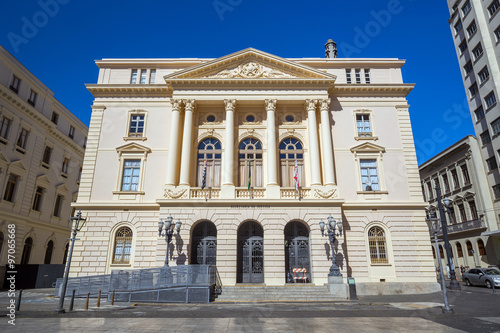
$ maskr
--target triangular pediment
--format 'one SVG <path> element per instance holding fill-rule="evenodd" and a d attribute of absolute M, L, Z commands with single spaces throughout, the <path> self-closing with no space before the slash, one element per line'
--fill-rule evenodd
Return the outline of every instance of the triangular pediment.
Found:
<path fill-rule="evenodd" d="M 336 76 L 314 68 L 300 64 L 291 60 L 286 59 L 251 48 L 250 48 L 194 66 L 164 76 L 165 81 L 171 84 L 178 81 L 191 80 L 204 80 L 208 81 L 219 80 L 235 80 L 239 81 L 256 80 L 264 81 L 281 80 L 320 80 L 329 81 L 333 84 L 336 78 Z"/>
<path fill-rule="evenodd" d="M 56 187 L 57 191 L 60 192 L 67 193 L 68 191 L 68 189 L 64 183 L 62 183 L 57 186 Z"/>
<path fill-rule="evenodd" d="M 50 185 L 51 182 L 50 181 L 49 177 L 46 175 L 41 175 L 37 177 L 37 183 L 48 185 Z"/>
<path fill-rule="evenodd" d="M 10 162 L 1 152 L 0 154 L 0 163 L 4 164 L 8 164 Z"/>
<path fill-rule="evenodd" d="M 351 147 L 351 152 L 361 153 L 365 152 L 368 153 L 372 153 L 376 152 L 377 153 L 381 153 L 385 152 L 385 148 L 381 146 L 371 143 L 367 142 L 369 143 L 364 143 L 359 145 L 352 148 Z"/>
<path fill-rule="evenodd" d="M 26 168 L 23 163 L 19 160 L 15 161 L 11 163 L 11 167 L 17 168 L 19 170 L 26 171 Z"/>
<path fill-rule="evenodd" d="M 121 154 L 122 153 L 150 153 L 151 149 L 149 148 L 134 142 L 132 142 L 116 148 L 117 152 Z"/>

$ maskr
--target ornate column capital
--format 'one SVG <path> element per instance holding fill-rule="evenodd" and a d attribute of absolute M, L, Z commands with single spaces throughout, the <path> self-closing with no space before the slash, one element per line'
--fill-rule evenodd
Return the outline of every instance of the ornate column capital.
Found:
<path fill-rule="evenodd" d="M 313 111 L 315 112 L 316 110 L 317 100 L 313 99 L 306 99 L 306 109 L 308 112 Z"/>
<path fill-rule="evenodd" d="M 329 111 L 330 99 L 323 99 L 319 101 L 320 105 L 320 111 Z"/>
<path fill-rule="evenodd" d="M 225 106 L 225 110 L 228 111 L 232 111 L 234 112 L 236 105 L 236 100 L 234 99 L 226 99 L 224 100 Z"/>
<path fill-rule="evenodd" d="M 275 111 L 276 109 L 277 100 L 275 99 L 266 99 L 265 101 L 265 105 L 266 111 Z"/>
<path fill-rule="evenodd" d="M 186 111 L 194 111 L 196 107 L 196 101 L 193 99 L 185 99 L 184 101 L 183 99 L 184 106 Z"/>
<path fill-rule="evenodd" d="M 172 105 L 172 111 L 175 111 L 180 112 L 181 110 L 182 104 L 182 100 L 178 99 L 171 99 L 170 101 Z"/>

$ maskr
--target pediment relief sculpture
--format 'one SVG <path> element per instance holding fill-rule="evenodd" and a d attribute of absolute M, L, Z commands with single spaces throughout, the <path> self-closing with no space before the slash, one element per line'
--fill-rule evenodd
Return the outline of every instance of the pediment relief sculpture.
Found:
<path fill-rule="evenodd" d="M 245 79 L 260 78 L 294 78 L 294 76 L 272 68 L 263 65 L 255 61 L 251 61 L 246 63 L 242 64 L 235 68 L 231 69 L 226 69 L 219 72 L 213 75 L 208 76 L 205 78 L 241 78 Z"/>

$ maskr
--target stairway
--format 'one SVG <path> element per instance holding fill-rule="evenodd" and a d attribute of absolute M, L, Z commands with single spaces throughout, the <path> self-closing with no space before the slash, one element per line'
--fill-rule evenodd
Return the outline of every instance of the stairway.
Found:
<path fill-rule="evenodd" d="M 277 286 L 251 285 L 231 286 L 223 286 L 221 295 L 216 298 L 215 302 L 245 302 L 268 301 L 333 301 L 344 300 L 346 299 L 341 299 L 335 295 L 330 294 L 327 286 L 317 286 L 305 284 L 293 284 L 295 285 Z"/>

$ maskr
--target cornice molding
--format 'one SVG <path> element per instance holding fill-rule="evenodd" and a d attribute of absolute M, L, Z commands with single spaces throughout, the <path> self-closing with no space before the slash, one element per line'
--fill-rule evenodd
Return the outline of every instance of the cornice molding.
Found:
<path fill-rule="evenodd" d="M 415 84 L 336 84 L 331 91 L 334 95 L 339 96 L 357 96 L 361 93 L 367 93 L 375 95 L 384 96 L 406 97 L 414 88 Z"/>
<path fill-rule="evenodd" d="M 163 84 L 124 84 L 87 84 L 85 85 L 91 94 L 95 97 L 116 97 L 120 96 L 135 97 L 148 97 L 155 96 L 170 97 L 172 93 L 172 89 L 170 89 L 167 85 Z"/>

